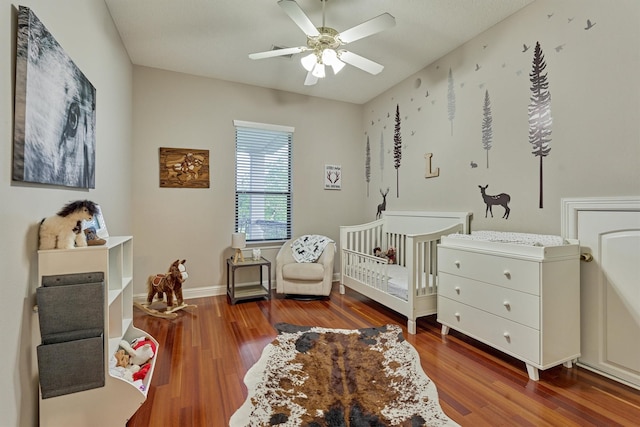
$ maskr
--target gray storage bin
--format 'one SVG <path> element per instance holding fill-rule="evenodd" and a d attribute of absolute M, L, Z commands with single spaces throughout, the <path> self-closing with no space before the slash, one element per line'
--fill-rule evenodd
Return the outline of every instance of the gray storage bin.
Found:
<path fill-rule="evenodd" d="M 47 276 L 42 277 L 42 286 L 36 289 L 36 293 L 42 342 L 37 348 L 38 364 L 41 393 L 43 399 L 90 389 L 105 386 L 104 333 L 105 305 L 104 274 L 100 272 Z"/>
<path fill-rule="evenodd" d="M 90 329 L 104 329 L 104 282 L 53 286 L 49 287 L 40 287 L 36 289 L 40 329 L 42 338 L 46 339 L 51 335 L 67 332 Z"/>
<path fill-rule="evenodd" d="M 104 351 L 103 335 L 98 337 L 70 341 L 54 344 L 38 345 L 37 350 L 41 394 L 43 399 L 105 386 Z"/>

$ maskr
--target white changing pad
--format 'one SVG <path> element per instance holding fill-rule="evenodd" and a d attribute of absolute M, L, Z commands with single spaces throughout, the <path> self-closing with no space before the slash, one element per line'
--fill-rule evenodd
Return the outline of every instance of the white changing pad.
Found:
<path fill-rule="evenodd" d="M 490 242 L 507 243 L 524 245 L 542 247 L 559 246 L 571 243 L 568 242 L 560 236 L 524 233 L 491 231 L 484 230 L 482 231 L 474 231 L 469 234 L 452 234 L 446 237 L 467 240 L 486 241 Z"/>

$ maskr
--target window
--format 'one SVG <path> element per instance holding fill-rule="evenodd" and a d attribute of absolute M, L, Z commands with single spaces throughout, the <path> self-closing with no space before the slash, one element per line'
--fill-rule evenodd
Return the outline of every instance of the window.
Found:
<path fill-rule="evenodd" d="M 289 127 L 247 122 L 235 120 L 234 124 L 236 128 L 236 180 L 235 225 L 236 231 L 246 233 L 247 242 L 286 240 L 291 238 L 291 209 L 292 205 L 291 178 L 292 138 L 294 129 Z"/>

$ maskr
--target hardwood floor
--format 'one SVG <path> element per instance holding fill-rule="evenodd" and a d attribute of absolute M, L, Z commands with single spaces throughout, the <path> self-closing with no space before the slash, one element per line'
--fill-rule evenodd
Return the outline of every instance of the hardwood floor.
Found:
<path fill-rule="evenodd" d="M 402 326 L 407 340 L 418 350 L 424 372 L 436 383 L 442 408 L 449 417 L 464 426 L 640 426 L 640 392 L 579 367 L 568 369 L 561 366 L 540 372 L 540 382 L 529 381 L 524 363 L 453 331 L 443 339 L 434 315 L 419 319 L 417 335 L 409 335 L 406 330 L 406 319 L 352 290 L 341 296 L 335 284 L 329 300 L 297 301 L 276 296 L 270 301 L 252 301 L 229 305 L 225 296 L 193 299 L 188 302 L 199 306 L 181 313 L 176 320 L 168 320 L 147 316 L 136 308 L 133 322 L 159 340 L 158 359 L 146 401 L 128 423 L 127 427 L 186 426 L 226 427 L 230 417 L 247 397 L 243 379 L 245 372 L 258 360 L 263 348 L 276 337 L 272 325 L 279 322 L 349 329 L 394 323 Z"/>

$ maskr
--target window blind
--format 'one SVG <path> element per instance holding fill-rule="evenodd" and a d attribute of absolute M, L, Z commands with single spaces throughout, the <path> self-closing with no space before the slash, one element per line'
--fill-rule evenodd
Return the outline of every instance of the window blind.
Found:
<path fill-rule="evenodd" d="M 256 124 L 236 121 L 236 176 L 235 225 L 236 231 L 246 233 L 247 242 L 282 240 L 291 239 L 291 216 L 292 199 L 291 170 L 293 128 Z"/>

